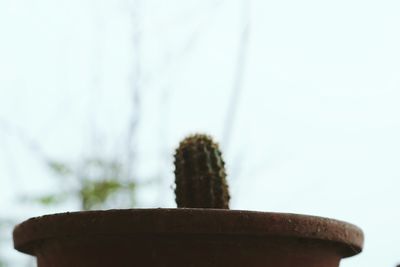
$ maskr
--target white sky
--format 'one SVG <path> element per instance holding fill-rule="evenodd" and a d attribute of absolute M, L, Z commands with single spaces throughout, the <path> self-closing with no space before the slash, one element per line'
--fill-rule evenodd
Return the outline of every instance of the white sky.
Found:
<path fill-rule="evenodd" d="M 366 237 L 365 251 L 360 255 L 342 262 L 343 267 L 393 266 L 400 261 L 400 221 L 398 189 L 400 185 L 400 104 L 400 1 L 369 1 L 343 0 L 331 1 L 251 1 L 250 31 L 242 92 L 230 147 L 226 152 L 228 168 L 236 170 L 240 164 L 240 176 L 231 181 L 233 208 L 243 209 L 303 213 L 337 218 L 357 224 L 364 230 Z M 142 118 L 140 128 L 140 174 L 150 174 L 162 164 L 166 172 L 172 170 L 159 154 L 160 150 L 172 152 L 179 139 L 194 131 L 206 131 L 221 141 L 228 100 L 232 91 L 239 39 L 243 28 L 243 1 L 147 1 L 139 6 L 137 22 L 132 22 L 130 17 L 132 6 L 128 1 L 54 1 L 0 0 L 0 120 L 2 124 L 0 131 L 0 215 L 12 214 L 21 218 L 55 211 L 22 208 L 11 211 L 9 207 L 17 207 L 15 195 L 28 192 L 47 192 L 55 183 L 35 155 L 23 144 L 15 133 L 15 127 L 40 142 L 47 155 L 64 160 L 73 160 L 89 153 L 108 153 L 121 145 L 130 106 L 129 91 L 132 63 L 139 59 L 142 63 Z M 165 195 L 159 196 L 160 189 L 140 192 L 143 198 L 141 206 L 174 207 L 172 192 L 169 188 L 174 178 L 168 173 L 160 188 Z M 132 48 L 132 33 L 138 26 L 142 30 L 140 58 Z M 5 129 L 4 122 L 12 126 Z"/>

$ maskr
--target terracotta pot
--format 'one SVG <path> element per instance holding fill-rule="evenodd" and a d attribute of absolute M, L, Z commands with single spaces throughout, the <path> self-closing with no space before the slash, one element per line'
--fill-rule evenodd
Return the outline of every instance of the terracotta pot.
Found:
<path fill-rule="evenodd" d="M 101 211 L 78 212 L 49 215 L 30 219 L 15 227 L 13 235 L 15 248 L 20 251 L 37 257 L 38 267 L 109 267 L 113 266 L 124 267 L 140 266 L 201 267 L 219 266 L 244 267 L 337 267 L 341 259 L 361 253 L 363 242 L 362 230 L 353 225 L 335 220 L 319 217 L 289 214 L 228 210 L 202 209 L 132 209 Z"/>

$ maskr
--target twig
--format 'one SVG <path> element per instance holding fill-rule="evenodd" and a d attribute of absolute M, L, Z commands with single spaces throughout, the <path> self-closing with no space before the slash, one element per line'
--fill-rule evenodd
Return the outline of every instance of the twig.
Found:
<path fill-rule="evenodd" d="M 137 132 L 140 121 L 141 101 L 141 87 L 140 83 L 141 75 L 141 35 L 139 19 L 140 7 L 140 0 L 135 0 L 132 7 L 130 8 L 131 12 L 130 16 L 131 18 L 133 28 L 132 35 L 132 42 L 133 52 L 137 54 L 133 61 L 133 69 L 131 79 L 131 111 L 129 121 L 127 137 L 127 179 L 131 179 L 133 172 L 136 159 L 137 140 Z"/>
<path fill-rule="evenodd" d="M 244 26 L 240 37 L 240 41 L 238 49 L 236 68 L 234 73 L 234 77 L 233 90 L 228 106 L 226 117 L 225 126 L 223 130 L 222 140 L 224 148 L 225 153 L 228 151 L 231 139 L 232 139 L 232 132 L 234 128 L 234 125 L 238 108 L 239 101 L 243 87 L 243 79 L 246 65 L 246 61 L 248 49 L 248 43 L 250 32 L 250 1 L 244 0 L 243 3 L 244 6 L 243 11 L 243 16 Z"/>

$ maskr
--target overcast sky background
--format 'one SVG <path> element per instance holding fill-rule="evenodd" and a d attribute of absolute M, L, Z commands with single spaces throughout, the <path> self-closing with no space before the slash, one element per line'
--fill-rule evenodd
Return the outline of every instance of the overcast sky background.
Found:
<path fill-rule="evenodd" d="M 332 217 L 354 223 L 364 229 L 366 241 L 362 255 L 342 261 L 342 267 L 391 267 L 400 261 L 400 214 L 399 210 L 400 138 L 400 2 L 396 0 L 276 1 L 131 1 L 80 0 L 56 1 L 0 0 L 0 216 L 24 219 L 31 216 L 77 208 L 72 206 L 49 210 L 21 205 L 17 198 L 22 194 L 48 192 L 57 184 L 37 155 L 27 144 L 26 139 L 36 140 L 46 154 L 54 158 L 70 161 L 92 153 L 110 153 L 121 146 L 131 104 L 129 100 L 134 66 L 139 61 L 141 65 L 140 85 L 143 90 L 138 152 L 140 160 L 136 173 L 144 177 L 160 170 L 165 170 L 165 179 L 157 187 L 141 190 L 139 207 L 174 207 L 172 166 L 172 153 L 181 138 L 196 131 L 206 132 L 221 140 L 227 161 L 228 172 L 234 173 L 231 183 L 233 199 L 232 208 L 239 209 L 301 213 Z M 243 80 L 230 142 L 226 145 L 222 141 L 229 100 L 233 91 L 239 51 L 244 41 L 246 50 L 243 68 Z M 1 250 L 17 261 L 26 259 L 11 250 L 11 244 L 3 244 Z M 140 53 L 134 50 L 133 39 L 135 31 L 140 31 Z M 249 29 L 247 42 L 242 38 L 245 24 Z M 1 229 L 3 236 L 11 234 Z"/>

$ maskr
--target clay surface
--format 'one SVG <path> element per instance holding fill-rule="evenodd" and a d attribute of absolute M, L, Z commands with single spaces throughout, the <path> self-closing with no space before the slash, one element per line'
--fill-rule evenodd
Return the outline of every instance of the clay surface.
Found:
<path fill-rule="evenodd" d="M 79 267 L 132 266 L 201 267 L 212 266 L 253 267 L 337 267 L 342 258 L 352 256 L 361 252 L 363 244 L 363 235 L 361 230 L 352 224 L 325 218 L 292 214 L 210 209 L 131 209 L 66 213 L 44 216 L 30 219 L 17 226 L 14 230 L 14 245 L 17 250 L 36 256 L 39 267 L 59 267 L 74 266 Z"/>

